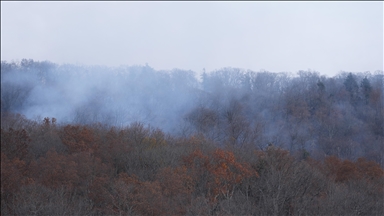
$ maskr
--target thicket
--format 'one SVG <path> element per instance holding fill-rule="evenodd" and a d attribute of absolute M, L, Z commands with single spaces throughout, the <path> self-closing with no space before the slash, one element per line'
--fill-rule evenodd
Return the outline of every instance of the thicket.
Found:
<path fill-rule="evenodd" d="M 262 151 L 252 148 L 239 148 L 232 146 L 219 147 L 213 142 L 203 136 L 196 135 L 187 138 L 175 137 L 139 123 L 133 123 L 129 126 L 118 128 L 99 124 L 87 125 L 57 125 L 54 119 L 45 118 L 42 122 L 31 121 L 20 115 L 12 114 L 2 116 L 1 141 L 1 215 L 336 215 L 383 215 L 384 172 L 378 163 L 361 158 L 355 161 L 343 160 L 335 156 L 326 157 L 322 162 L 309 157 L 303 158 L 294 156 L 286 150 L 271 145 Z"/>

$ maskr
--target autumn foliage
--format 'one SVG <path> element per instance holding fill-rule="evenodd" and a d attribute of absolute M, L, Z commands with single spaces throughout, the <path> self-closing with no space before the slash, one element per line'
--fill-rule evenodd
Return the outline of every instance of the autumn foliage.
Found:
<path fill-rule="evenodd" d="M 46 118 L 41 122 L 31 122 L 22 120 L 23 116 L 13 117 L 24 123 L 14 128 L 1 128 L 1 215 L 57 215 L 61 214 L 70 215 L 330 215 L 334 214 L 355 215 L 383 215 L 384 172 L 380 165 L 364 158 L 353 160 L 345 160 L 335 156 L 330 156 L 322 160 L 294 155 L 288 151 L 271 145 L 263 150 L 252 148 L 221 147 L 201 134 L 189 137 L 179 137 L 168 135 L 159 130 L 136 123 L 123 128 L 109 127 L 98 124 L 92 125 L 57 125 L 53 119 Z M 37 152 L 37 148 L 33 148 L 38 142 L 47 143 L 50 147 L 38 148 L 50 150 Z"/>

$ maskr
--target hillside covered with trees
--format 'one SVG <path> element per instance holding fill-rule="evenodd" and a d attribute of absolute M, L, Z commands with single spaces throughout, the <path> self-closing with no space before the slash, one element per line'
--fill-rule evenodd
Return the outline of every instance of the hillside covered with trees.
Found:
<path fill-rule="evenodd" d="M 124 66 L 113 68 L 99 66 L 59 65 L 47 61 L 39 62 L 24 59 L 20 62 L 1 62 L 1 215 L 384 215 L 384 79 L 383 70 L 372 73 L 342 73 L 333 77 L 327 77 L 313 71 L 301 71 L 296 74 L 247 71 L 236 68 L 225 68 L 196 76 L 195 72 L 176 69 L 169 71 L 157 71 L 148 66 Z"/>

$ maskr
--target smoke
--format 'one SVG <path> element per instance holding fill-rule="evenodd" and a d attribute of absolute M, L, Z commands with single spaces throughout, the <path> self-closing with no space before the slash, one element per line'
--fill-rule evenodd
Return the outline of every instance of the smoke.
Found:
<path fill-rule="evenodd" d="M 2 62 L 2 111 L 13 111 L 18 112 L 31 119 L 35 119 L 39 117 L 56 117 L 59 123 L 72 123 L 87 124 L 97 122 L 112 125 L 125 126 L 135 121 L 139 121 L 169 131 L 174 130 L 188 108 L 195 102 L 198 88 L 196 74 L 191 71 L 184 71 L 176 69 L 171 71 L 156 71 L 148 66 L 125 66 L 114 68 L 99 66 L 67 65 L 58 65 L 46 62 L 47 68 L 38 63 L 31 61 L 20 65 L 9 66 L 6 62 Z M 19 98 L 5 98 L 10 94 L 19 95 Z M 9 104 L 6 108 L 5 104 Z"/>
<path fill-rule="evenodd" d="M 337 76 L 329 78 L 314 71 L 301 71 L 296 74 L 246 71 L 238 68 L 224 68 L 197 76 L 196 72 L 177 69 L 166 71 L 157 71 L 147 65 L 143 66 L 138 65 L 114 67 L 75 65 L 66 64 L 59 65 L 48 62 L 35 62 L 31 60 L 23 60 L 19 63 L 1 62 L 1 113 L 12 112 L 20 113 L 31 119 L 54 117 L 60 124 L 91 124 L 97 122 L 111 126 L 127 126 L 134 122 L 138 122 L 155 127 L 172 134 L 188 136 L 198 133 L 220 145 L 233 145 L 238 146 L 251 145 L 263 148 L 272 143 L 277 146 L 283 147 L 292 151 L 309 151 L 321 155 L 336 154 L 340 157 L 353 158 L 363 155 L 370 155 L 377 160 L 381 160 L 379 142 L 383 136 L 384 121 L 383 96 L 383 72 L 379 71 L 374 73 L 355 73 L 352 77 L 346 73 L 342 73 Z M 348 79 L 359 84 L 350 89 L 345 87 Z M 363 88 L 359 85 L 366 76 L 369 83 L 364 83 L 371 88 Z M 362 143 L 374 143 L 369 149 Z"/>

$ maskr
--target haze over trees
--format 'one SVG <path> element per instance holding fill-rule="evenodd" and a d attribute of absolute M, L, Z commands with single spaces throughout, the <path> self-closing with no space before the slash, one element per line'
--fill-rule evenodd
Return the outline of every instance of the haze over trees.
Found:
<path fill-rule="evenodd" d="M 24 59 L 20 62 L 1 62 L 1 212 L 5 215 L 90 215 L 120 214 L 145 215 L 344 215 L 383 215 L 384 175 L 384 71 L 355 73 L 343 72 L 333 77 L 326 77 L 314 71 L 301 71 L 296 74 L 226 68 L 202 74 L 199 78 L 194 72 L 176 69 L 169 71 L 157 71 L 148 66 L 125 66 L 114 68 L 100 66 L 58 65 L 47 61 L 41 62 Z"/>

